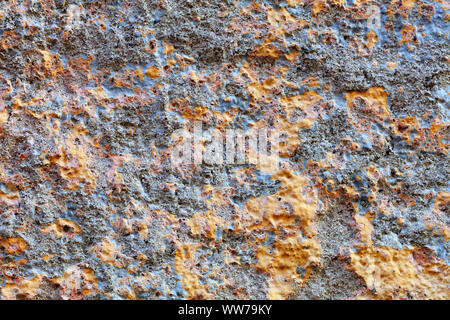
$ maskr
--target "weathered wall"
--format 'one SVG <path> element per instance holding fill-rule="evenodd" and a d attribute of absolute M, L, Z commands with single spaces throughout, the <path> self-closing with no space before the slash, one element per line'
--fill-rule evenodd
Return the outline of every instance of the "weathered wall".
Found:
<path fill-rule="evenodd" d="M 344 299 L 449 299 L 449 129 L 448 106 L 449 79 L 448 0 L 407 0 L 381 1 L 309 0 L 266 1 L 214 0 L 108 0 L 102 1 L 14 0 L 0 2 L 0 297 L 4 299 L 166 299 L 170 298 L 237 299 Z M 205 164 L 172 166 L 169 155 L 176 142 L 171 133 L 197 119 L 206 128 L 238 128 L 249 131 L 261 127 L 287 132 L 279 168 L 254 165 Z M 373 7 L 380 8 L 380 26 L 370 21 Z"/>

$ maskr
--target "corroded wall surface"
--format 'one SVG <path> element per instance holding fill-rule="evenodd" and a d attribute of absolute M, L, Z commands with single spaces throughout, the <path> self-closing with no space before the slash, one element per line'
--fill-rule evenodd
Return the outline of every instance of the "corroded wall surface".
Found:
<path fill-rule="evenodd" d="M 345 299 L 449 299 L 449 234 L 449 55 L 448 24 L 450 4 L 447 0 L 348 1 L 344 0 L 120 0 L 116 1 L 4 0 L 0 2 L 0 291 L 1 299 Z M 206 128 L 238 128 L 247 132 L 263 127 L 288 133 L 281 148 L 281 166 L 217 164 L 171 165 L 169 154 L 178 142 L 172 134 L 196 120 Z"/>

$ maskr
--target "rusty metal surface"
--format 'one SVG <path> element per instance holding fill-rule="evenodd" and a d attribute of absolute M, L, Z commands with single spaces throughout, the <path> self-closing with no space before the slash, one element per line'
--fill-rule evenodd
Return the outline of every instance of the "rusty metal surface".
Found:
<path fill-rule="evenodd" d="M 449 246 L 449 55 L 448 24 L 450 4 L 447 0 L 346 1 L 342 0 L 246 0 L 111 0 L 99 1 L 10 0 L 0 2 L 0 299 L 449 299 Z M 174 132 L 190 129 L 193 124 L 222 133 L 232 129 L 249 134 L 261 129 L 283 133 L 278 157 L 263 157 L 268 161 L 251 163 L 170 161 L 180 142 Z M 210 144 L 201 136 L 196 145 L 207 150 Z"/>

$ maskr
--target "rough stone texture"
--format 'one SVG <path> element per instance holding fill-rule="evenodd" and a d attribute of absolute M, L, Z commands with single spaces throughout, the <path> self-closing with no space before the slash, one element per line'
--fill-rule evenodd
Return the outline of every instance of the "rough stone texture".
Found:
<path fill-rule="evenodd" d="M 449 42 L 448 38 L 449 2 L 423 0 L 364 1 L 328 0 L 247 1 L 233 0 L 106 0 L 102 1 L 4 0 L 0 2 L 0 293 L 1 299 L 446 299 L 450 298 L 449 239 Z M 176 144 L 173 132 L 199 120 L 205 128 L 239 128 L 248 132 L 259 126 L 288 133 L 280 168 L 268 170 L 257 164 L 171 165 L 169 154 Z M 368 23 L 368 8 L 380 7 L 381 27 L 373 28 Z"/>

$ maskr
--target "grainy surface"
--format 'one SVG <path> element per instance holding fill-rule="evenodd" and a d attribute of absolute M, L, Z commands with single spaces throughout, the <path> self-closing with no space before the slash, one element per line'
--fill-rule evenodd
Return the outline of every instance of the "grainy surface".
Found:
<path fill-rule="evenodd" d="M 407 0 L 382 1 L 308 0 L 269 1 L 209 0 L 135 0 L 113 1 L 9 0 L 0 2 L 0 298 L 10 299 L 449 299 L 449 108 L 449 1 Z M 172 165 L 169 155 L 176 143 L 173 132 L 199 120 L 204 128 L 238 128 L 247 132 L 263 127 L 288 133 L 279 167 L 270 169 L 253 164 L 220 164 Z M 379 8 L 380 26 L 371 24 L 369 8 Z"/>

